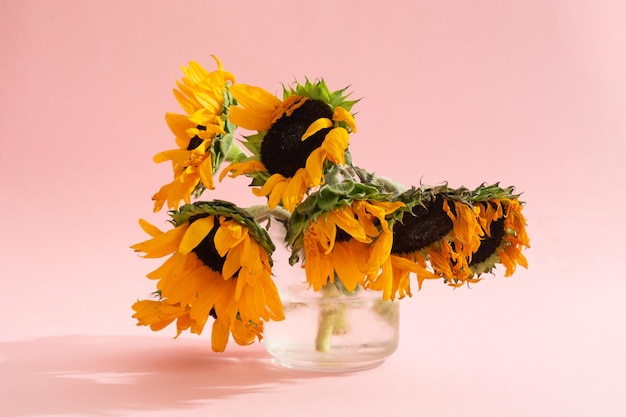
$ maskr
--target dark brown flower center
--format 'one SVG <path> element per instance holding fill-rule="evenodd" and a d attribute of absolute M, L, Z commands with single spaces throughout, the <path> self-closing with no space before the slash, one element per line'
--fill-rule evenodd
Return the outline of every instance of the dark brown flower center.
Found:
<path fill-rule="evenodd" d="M 203 140 L 198 136 L 196 135 L 192 138 L 191 138 L 187 148 L 185 149 L 189 151 L 195 149 L 202 144 Z"/>
<path fill-rule="evenodd" d="M 205 265 L 214 271 L 221 273 L 225 262 L 225 257 L 220 256 L 215 247 L 214 239 L 216 232 L 220 225 L 216 218 L 214 227 L 212 229 L 202 241 L 192 250 L 201 261 Z M 189 218 L 190 224 L 201 218 L 208 217 L 210 214 L 199 214 Z"/>
<path fill-rule="evenodd" d="M 404 254 L 418 251 L 426 247 L 439 240 L 452 230 L 453 224 L 450 218 L 443 208 L 443 198 L 436 198 L 434 201 L 426 203 L 425 206 L 415 206 L 412 210 L 412 216 L 409 212 L 404 214 L 401 222 L 397 222 L 392 229 L 394 235 L 392 249 L 392 253 L 397 254 Z"/>
<path fill-rule="evenodd" d="M 288 116 L 284 115 L 275 121 L 267 132 L 261 145 L 260 154 L 262 162 L 271 174 L 277 173 L 287 178 L 293 177 L 299 169 L 305 167 L 308 156 L 316 149 L 320 147 L 330 128 L 322 129 L 302 142 L 301 138 L 312 123 L 318 119 L 323 118 L 332 119 L 333 112 L 329 105 L 320 100 L 308 99 Z"/>
<path fill-rule="evenodd" d="M 486 261 L 489 257 L 495 253 L 497 248 L 500 244 L 504 235 L 504 225 L 505 217 L 499 219 L 491 222 L 490 227 L 490 235 L 481 241 L 481 243 L 477 251 L 472 255 L 472 259 L 470 263 L 470 266 L 476 265 Z"/>
<path fill-rule="evenodd" d="M 353 238 L 354 237 L 342 229 L 341 228 L 337 228 L 336 236 L 335 238 L 335 242 L 346 242 Z"/>

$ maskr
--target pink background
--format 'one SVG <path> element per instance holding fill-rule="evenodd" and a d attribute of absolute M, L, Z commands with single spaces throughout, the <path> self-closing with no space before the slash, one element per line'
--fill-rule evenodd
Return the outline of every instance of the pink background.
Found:
<path fill-rule="evenodd" d="M 263 416 L 622 416 L 626 410 L 624 238 L 624 163 L 626 151 L 626 6 L 623 1 L 345 1 L 157 1 L 3 0 L 0 5 L 0 272 L 0 402 L 3 416 L 169 416 L 250 415 Z M 532 248 L 526 252 L 531 267 L 506 280 L 501 272 L 470 288 L 451 289 L 433 281 L 402 303 L 400 349 L 378 369 L 333 377 L 274 367 L 260 344 L 244 349 L 231 344 L 225 354 L 210 353 L 209 334 L 172 339 L 174 328 L 155 333 L 134 326 L 129 305 L 153 291 L 153 283 L 143 276 L 157 265 L 139 258 L 127 247 L 145 238 L 137 223 L 139 216 L 163 225 L 164 213 L 152 214 L 150 195 L 169 179 L 169 167 L 152 163 L 151 157 L 174 143 L 162 115 L 179 109 L 171 93 L 182 66 L 193 59 L 212 69 L 211 53 L 217 55 L 238 80 L 279 92 L 281 83 L 323 76 L 334 90 L 349 85 L 361 102 L 356 106 L 359 132 L 352 140 L 352 153 L 357 164 L 408 185 L 448 181 L 453 187 L 499 181 L 523 191 Z M 222 182 L 209 198 L 231 198 L 242 205 L 257 203 L 241 181 Z"/>

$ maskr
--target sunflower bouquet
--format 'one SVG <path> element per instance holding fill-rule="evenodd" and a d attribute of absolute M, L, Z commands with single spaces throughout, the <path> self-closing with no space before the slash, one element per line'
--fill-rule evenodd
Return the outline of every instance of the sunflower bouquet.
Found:
<path fill-rule="evenodd" d="M 212 320 L 212 350 L 223 352 L 230 338 L 244 346 L 262 338 L 264 322 L 285 320 L 283 305 L 272 268 L 276 243 L 289 249 L 289 264 L 305 270 L 306 282 L 300 283 L 313 292 L 338 291 L 349 294 L 361 291 L 377 292 L 382 300 L 397 300 L 411 295 L 411 281 L 415 279 L 419 290 L 425 280 L 440 280 L 454 287 L 478 281 L 501 264 L 507 277 L 513 274 L 517 265 L 528 267 L 522 249 L 530 247 L 522 211 L 523 205 L 513 187 L 483 184 L 474 189 L 422 185 L 406 187 L 354 165 L 349 150 L 350 138 L 358 131 L 351 108 L 357 103 L 346 89 L 331 91 L 322 79 L 284 86 L 281 98 L 257 86 L 238 83 L 214 56 L 218 68 L 210 72 L 194 61 L 182 70 L 184 75 L 173 91 L 183 113 L 167 113 L 165 119 L 175 138 L 175 147 L 155 155 L 154 162 L 171 162 L 173 178 L 153 195 L 155 213 L 167 206 L 171 228 L 163 231 L 143 219 L 138 222 L 149 238 L 130 247 L 148 258 L 167 258 L 162 265 L 146 276 L 157 281 L 153 297 L 133 303 L 136 323 L 158 331 L 175 322 L 178 336 L 184 329 L 200 335 L 208 321 Z M 241 175 L 250 179 L 251 191 L 265 202 L 245 209 L 227 201 L 199 199 L 205 191 L 214 189 L 216 176 L 220 183 Z M 271 238 L 267 228 L 276 224 L 285 229 L 280 242 Z"/>

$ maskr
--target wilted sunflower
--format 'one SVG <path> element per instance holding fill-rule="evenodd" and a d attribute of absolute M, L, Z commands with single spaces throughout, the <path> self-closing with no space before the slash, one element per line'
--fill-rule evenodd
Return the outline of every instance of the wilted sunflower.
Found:
<path fill-rule="evenodd" d="M 239 106 L 231 107 L 230 119 L 236 126 L 258 132 L 246 138 L 245 146 L 253 153 L 251 157 L 231 165 L 222 172 L 222 179 L 228 172 L 232 177 L 244 174 L 254 179 L 251 184 L 262 188 L 253 190 L 257 196 L 268 196 L 268 206 L 272 209 L 280 204 L 290 212 L 302 201 L 307 190 L 323 183 L 325 165 L 330 164 L 345 164 L 350 132 L 356 132 L 356 125 L 350 111 L 355 101 L 348 101 L 343 89 L 331 93 L 323 80 L 312 83 L 308 81 L 303 85 L 297 83 L 294 88 L 284 88 L 283 101 L 262 88 L 240 84 L 233 85 L 231 91 Z"/>
<path fill-rule="evenodd" d="M 208 72 L 197 62 L 191 62 L 188 68 L 182 68 L 185 75 L 181 81 L 177 81 L 178 89 L 174 89 L 174 94 L 186 114 L 166 113 L 166 122 L 175 136 L 178 148 L 159 153 L 153 158 L 156 163 L 171 161 L 173 169 L 174 180 L 162 187 L 152 198 L 155 202 L 154 211 L 159 211 L 167 201 L 168 209 L 177 209 L 181 201 L 190 204 L 192 194 L 200 194 L 204 188 L 214 189 L 213 176 L 223 160 L 227 158 L 233 147 L 232 135 L 234 128 L 227 119 L 228 111 L 232 98 L 228 90 L 235 80 L 231 73 L 225 72 L 220 61 L 215 57 L 219 70 Z"/>
<path fill-rule="evenodd" d="M 133 306 L 138 325 L 148 325 L 154 330 L 158 330 L 177 320 L 177 335 L 187 329 L 200 335 L 209 316 L 214 318 L 212 334 L 212 347 L 214 351 L 224 351 L 230 333 L 236 342 L 243 345 L 252 343 L 257 336 L 260 340 L 263 321 L 284 319 L 282 305 L 275 285 L 271 277 L 271 257 L 274 247 L 265 230 L 242 210 L 227 202 L 214 201 L 182 206 L 180 210 L 171 213 L 174 228 L 164 233 L 146 221 L 140 221 L 141 226 L 152 238 L 131 247 L 136 251 L 145 253 L 144 257 L 153 258 L 170 256 L 163 265 L 147 275 L 150 279 L 157 279 L 157 293 L 161 299 L 137 301 Z"/>
<path fill-rule="evenodd" d="M 392 242 L 390 223 L 394 220 L 389 216 L 405 205 L 398 201 L 389 201 L 389 196 L 380 193 L 379 189 L 366 185 L 347 181 L 333 186 L 325 185 L 306 199 L 293 213 L 286 240 L 292 251 L 291 264 L 297 263 L 301 252 L 304 258 L 303 262 L 309 284 L 316 292 L 328 283 L 334 283 L 337 278 L 348 292 L 352 292 L 359 286 L 365 287 L 366 276 L 373 274 L 377 275 L 383 263 L 387 261 Z M 389 299 L 388 288 L 382 288 L 384 300 Z"/>
<path fill-rule="evenodd" d="M 487 272 L 491 272 L 498 262 L 505 266 L 505 277 L 511 276 L 514 272 L 517 264 L 527 268 L 528 264 L 525 256 L 521 253 L 522 249 L 530 247 L 529 238 L 526 232 L 526 220 L 522 213 L 523 205 L 518 199 L 519 195 L 513 194 L 513 187 L 501 188 L 497 184 L 490 186 L 482 186 L 473 191 L 474 206 L 478 212 L 478 220 L 485 234 L 480 246 L 473 254 L 469 266 L 478 275 Z"/>
<path fill-rule="evenodd" d="M 395 223 L 393 229 L 393 244 L 391 252 L 391 261 L 393 274 L 398 276 L 400 295 L 410 294 L 408 279 L 410 273 L 416 273 L 420 289 L 424 279 L 443 278 L 450 286 L 459 286 L 466 282 L 474 282 L 468 263 L 472 254 L 479 248 L 483 232 L 477 220 L 472 206 L 465 201 L 467 189 L 450 190 L 446 185 L 432 188 L 414 188 L 404 193 L 399 199 L 406 202 L 410 210 L 403 213 L 401 220 Z"/>

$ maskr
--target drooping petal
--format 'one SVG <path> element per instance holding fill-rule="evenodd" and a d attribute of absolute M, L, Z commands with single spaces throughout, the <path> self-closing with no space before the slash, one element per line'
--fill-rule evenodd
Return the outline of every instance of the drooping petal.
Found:
<path fill-rule="evenodd" d="M 348 132 L 342 128 L 334 128 L 327 134 L 322 146 L 328 153 L 329 159 L 338 164 L 345 165 L 345 152 L 348 146 L 349 138 Z"/>
<path fill-rule="evenodd" d="M 162 257 L 175 252 L 178 248 L 180 240 L 185 233 L 188 225 L 182 225 L 148 240 L 131 246 L 136 252 L 143 252 L 145 253 L 144 257 L 149 258 L 153 258 Z"/>
<path fill-rule="evenodd" d="M 231 221 L 221 221 L 220 228 L 216 231 L 215 238 L 215 248 L 220 256 L 225 256 L 229 250 L 239 245 L 242 241 L 248 237 L 248 230 L 238 223 Z"/>
<path fill-rule="evenodd" d="M 242 257 L 243 247 L 242 245 L 238 245 L 227 252 L 223 267 L 221 272 L 224 279 L 230 279 L 234 277 L 237 272 L 241 269 L 242 265 L 241 261 Z"/>
<path fill-rule="evenodd" d="M 352 292 L 355 290 L 358 284 L 362 285 L 365 275 L 361 270 L 362 262 L 366 261 L 364 256 L 358 256 L 358 251 L 353 251 L 353 246 L 347 242 L 340 242 L 335 245 L 333 254 L 335 270 L 342 283 L 345 287 L 347 291 Z"/>
<path fill-rule="evenodd" d="M 161 152 L 157 154 L 152 158 L 155 163 L 167 162 L 165 161 L 171 161 L 178 164 L 183 164 L 189 161 L 191 157 L 191 152 L 185 149 L 175 149 Z"/>
<path fill-rule="evenodd" d="M 159 236 L 160 235 L 164 233 L 159 229 L 145 220 L 143 219 L 139 219 L 139 223 L 141 228 L 148 234 L 153 237 Z"/>
<path fill-rule="evenodd" d="M 392 232 L 388 231 L 383 231 L 371 245 L 366 265 L 363 266 L 368 274 L 376 272 L 385 261 L 389 258 L 392 246 L 393 238 Z"/>
<path fill-rule="evenodd" d="M 336 107 L 332 116 L 332 120 L 336 122 L 345 122 L 352 131 L 356 132 L 357 130 L 354 118 L 347 110 L 342 107 Z"/>
<path fill-rule="evenodd" d="M 326 118 L 321 118 L 314 121 L 308 128 L 302 136 L 301 138 L 302 142 L 322 129 L 332 127 L 333 124 L 332 121 Z"/>
<path fill-rule="evenodd" d="M 241 107 L 231 107 L 230 112 L 230 119 L 236 125 L 249 130 L 265 131 L 269 129 L 275 112 L 281 101 L 275 96 L 262 88 L 243 84 L 236 84 L 231 87 L 230 91 Z"/>
<path fill-rule="evenodd" d="M 307 176 L 305 170 L 301 169 L 300 168 L 287 184 L 282 196 L 282 202 L 285 209 L 292 213 L 295 208 L 303 199 L 305 193 L 308 188 L 306 178 Z"/>
<path fill-rule="evenodd" d="M 244 174 L 266 171 L 264 166 L 261 161 L 255 160 L 250 161 L 237 163 L 232 163 L 221 172 L 219 178 L 221 182 L 226 175 L 230 174 L 229 177 L 235 177 Z"/>
<path fill-rule="evenodd" d="M 178 250 L 180 254 L 186 254 L 198 246 L 214 227 L 214 216 L 207 216 L 196 220 L 189 226 L 180 243 Z"/>
<path fill-rule="evenodd" d="M 205 158 L 199 166 L 199 170 L 200 180 L 204 186 L 208 189 L 214 189 L 213 176 L 213 168 L 211 158 Z"/>
<path fill-rule="evenodd" d="M 314 187 L 320 185 L 323 179 L 323 171 L 324 161 L 326 157 L 326 152 L 322 148 L 318 148 L 312 152 L 307 159 L 306 164 L 306 171 Z"/>
<path fill-rule="evenodd" d="M 336 222 L 337 226 L 359 241 L 367 243 L 371 242 L 371 238 L 365 233 L 355 216 L 354 212 L 350 206 L 347 206 L 341 209 L 337 209 L 333 211 L 332 216 Z"/>
<path fill-rule="evenodd" d="M 241 320 L 235 320 L 231 326 L 231 332 L 233 336 L 233 340 L 238 344 L 242 346 L 250 345 L 257 339 L 258 333 L 254 331 L 252 327 L 243 323 Z"/>
<path fill-rule="evenodd" d="M 196 126 L 193 122 L 190 121 L 188 115 L 167 112 L 165 116 L 166 122 L 168 126 L 172 132 L 177 137 L 185 137 L 187 130 Z"/>
<path fill-rule="evenodd" d="M 212 350 L 215 352 L 222 352 L 225 350 L 230 334 L 228 322 L 222 318 L 218 317 L 214 322 L 212 328 L 211 343 L 212 341 Z"/>

